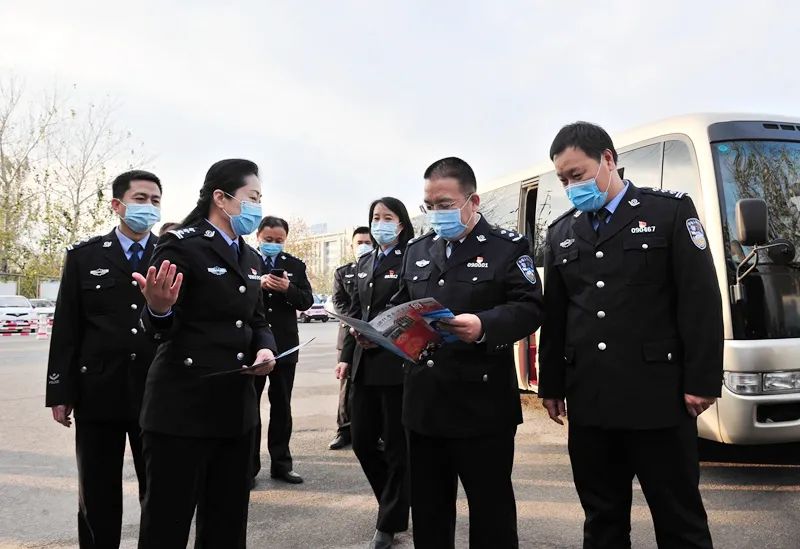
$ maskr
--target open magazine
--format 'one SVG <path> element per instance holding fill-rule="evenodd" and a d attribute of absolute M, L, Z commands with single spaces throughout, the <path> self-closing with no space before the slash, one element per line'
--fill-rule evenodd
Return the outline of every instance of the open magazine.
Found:
<path fill-rule="evenodd" d="M 437 321 L 454 318 L 454 314 L 433 298 L 424 298 L 405 303 L 392 308 L 378 315 L 371 322 L 332 313 L 335 317 L 355 330 L 363 337 L 405 359 L 414 362 L 418 362 L 435 352 L 442 344 L 458 340 L 455 336 L 437 327 Z"/>

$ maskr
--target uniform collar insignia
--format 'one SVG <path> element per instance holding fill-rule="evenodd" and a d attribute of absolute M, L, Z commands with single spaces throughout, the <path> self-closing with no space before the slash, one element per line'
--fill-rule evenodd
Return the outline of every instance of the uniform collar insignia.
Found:
<path fill-rule="evenodd" d="M 440 236 L 438 234 L 434 236 L 433 239 L 435 241 L 439 240 Z"/>
<path fill-rule="evenodd" d="M 103 247 L 106 248 L 111 247 L 113 243 L 112 241 L 106 241 L 103 243 Z"/>
<path fill-rule="evenodd" d="M 99 277 L 104 275 L 108 273 L 109 271 L 108 269 L 98 268 L 98 269 L 90 271 L 91 275 Z"/>
<path fill-rule="evenodd" d="M 578 210 L 573 214 L 574 219 L 575 218 L 577 218 L 581 215 L 582 211 Z"/>
<path fill-rule="evenodd" d="M 399 249 L 395 249 L 394 254 L 399 256 L 400 255 L 402 254 L 402 251 Z"/>
<path fill-rule="evenodd" d="M 571 246 L 575 241 L 575 239 L 571 239 L 571 238 L 563 241 L 558 245 L 563 248 L 567 248 Z"/>
<path fill-rule="evenodd" d="M 476 239 L 480 242 L 484 242 L 486 241 L 486 237 L 482 234 L 478 235 L 477 234 Z"/>
<path fill-rule="evenodd" d="M 213 238 L 215 235 L 215 231 L 213 230 L 206 230 L 204 234 L 204 237 L 209 238 Z"/>
<path fill-rule="evenodd" d="M 415 264 L 419 267 L 424 267 L 430 264 L 430 261 L 426 259 L 417 260 Z"/>
<path fill-rule="evenodd" d="M 637 199 L 636 198 L 629 200 L 628 203 L 631 207 L 636 207 L 640 205 L 640 201 Z"/>

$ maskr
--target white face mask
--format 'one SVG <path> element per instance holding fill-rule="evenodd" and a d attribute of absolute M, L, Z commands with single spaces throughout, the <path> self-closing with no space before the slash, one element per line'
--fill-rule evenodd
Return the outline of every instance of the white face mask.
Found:
<path fill-rule="evenodd" d="M 371 244 L 364 243 L 357 246 L 355 253 L 357 259 L 363 256 L 372 252 L 373 248 Z"/>

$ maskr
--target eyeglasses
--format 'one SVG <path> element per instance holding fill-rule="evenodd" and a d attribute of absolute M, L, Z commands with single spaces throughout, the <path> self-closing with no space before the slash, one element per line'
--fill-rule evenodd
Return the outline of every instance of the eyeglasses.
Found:
<path fill-rule="evenodd" d="M 434 204 L 422 204 L 418 207 L 422 213 L 425 214 L 431 211 L 449 210 L 453 209 L 462 208 L 468 203 L 473 194 L 474 193 L 470 193 L 465 199 L 464 204 L 457 208 L 457 201 L 453 201 L 445 202 Z"/>

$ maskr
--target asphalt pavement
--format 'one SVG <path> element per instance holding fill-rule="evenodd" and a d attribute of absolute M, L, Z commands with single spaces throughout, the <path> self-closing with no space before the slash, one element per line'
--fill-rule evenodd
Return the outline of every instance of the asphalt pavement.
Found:
<path fill-rule="evenodd" d="M 335 323 L 301 325 L 301 341 L 316 336 L 316 340 L 302 351 L 293 396 L 294 433 L 291 446 L 296 469 L 305 479 L 304 485 L 292 486 L 272 480 L 263 472 L 251 497 L 248 538 L 251 548 L 365 548 L 374 530 L 376 503 L 351 449 L 331 451 L 326 448 L 335 431 L 338 383 L 334 378 L 336 327 Z M 77 547 L 77 477 L 74 453 L 74 431 L 56 424 L 44 404 L 45 374 L 49 340 L 13 336 L 0 339 L 0 548 L 56 548 Z M 800 445 L 761 449 L 722 447 L 704 444 L 701 484 L 716 548 L 770 548 L 785 549 L 800 547 Z M 583 515 L 572 483 L 564 429 L 548 420 L 534 398 L 525 397 L 525 421 L 517 434 L 514 479 L 518 508 L 520 547 L 543 548 L 580 548 Z M 123 548 L 136 548 L 139 511 L 132 461 L 127 457 L 124 472 Z M 655 547 L 649 511 L 640 489 L 635 486 L 631 537 L 636 548 Z M 457 547 L 468 547 L 468 509 L 462 492 L 458 505 Z M 413 547 L 409 533 L 398 537 L 396 547 Z M 262 444 L 264 470 L 269 471 L 266 443 Z M 266 392 L 261 406 L 264 417 L 269 416 Z"/>

